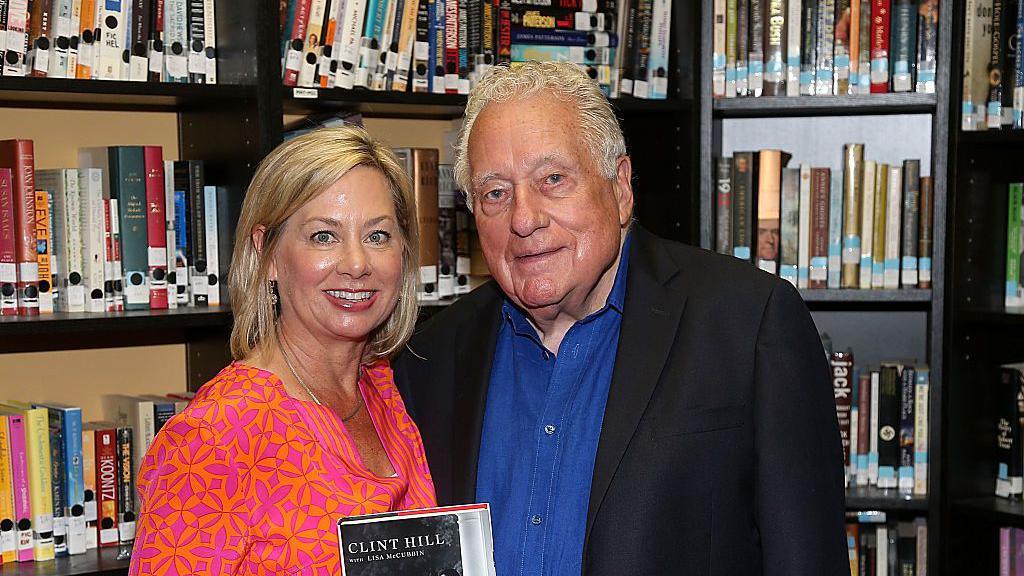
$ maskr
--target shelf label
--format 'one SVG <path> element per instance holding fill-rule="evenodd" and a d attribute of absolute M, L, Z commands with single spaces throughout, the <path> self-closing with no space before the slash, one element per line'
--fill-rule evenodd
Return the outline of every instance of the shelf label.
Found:
<path fill-rule="evenodd" d="M 293 97 L 299 99 L 317 99 L 319 94 L 318 90 L 314 88 L 303 88 L 297 87 L 293 89 Z"/>

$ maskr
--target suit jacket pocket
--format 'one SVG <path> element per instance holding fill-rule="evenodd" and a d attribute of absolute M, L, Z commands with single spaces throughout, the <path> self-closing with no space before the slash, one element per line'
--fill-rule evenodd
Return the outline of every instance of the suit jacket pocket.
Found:
<path fill-rule="evenodd" d="M 655 438 L 662 438 L 701 433 L 737 428 L 744 425 L 746 418 L 746 405 L 741 405 L 722 406 L 683 410 L 677 413 L 671 418 L 661 418 L 654 432 Z"/>

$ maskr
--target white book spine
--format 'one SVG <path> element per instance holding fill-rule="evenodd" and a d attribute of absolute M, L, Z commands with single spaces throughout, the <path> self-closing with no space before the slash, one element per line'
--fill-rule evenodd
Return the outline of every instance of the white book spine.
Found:
<path fill-rule="evenodd" d="M 217 84 L 217 49 L 215 9 L 215 0 L 204 0 L 204 16 L 205 74 L 205 84 Z"/>
<path fill-rule="evenodd" d="M 184 83 L 188 81 L 188 37 L 186 0 L 164 0 L 164 63 L 163 78 L 165 82 Z"/>
<path fill-rule="evenodd" d="M 928 479 L 928 444 L 930 373 L 928 367 L 919 367 L 916 372 L 915 393 L 915 431 L 914 476 L 913 495 L 926 495 Z"/>
<path fill-rule="evenodd" d="M 356 75 L 360 52 L 360 41 L 364 16 L 366 8 L 366 0 L 346 0 L 345 5 L 344 18 L 339 21 L 341 35 L 340 48 L 335 51 L 339 61 L 336 77 L 336 86 L 346 89 L 352 89 L 355 84 Z"/>
<path fill-rule="evenodd" d="M 59 209 L 55 222 L 64 227 L 64 241 L 59 248 L 65 272 L 60 292 L 61 306 L 62 310 L 73 312 L 84 312 L 86 299 L 83 262 L 82 209 L 78 169 L 62 169 L 63 192 L 54 200 Z"/>
<path fill-rule="evenodd" d="M 103 187 L 103 170 L 96 168 L 86 168 L 79 171 L 79 185 L 81 197 L 81 228 L 83 232 L 82 257 L 85 297 L 85 308 L 87 312 L 101 313 L 106 311 L 104 296 L 105 260 L 105 235 Z"/>
<path fill-rule="evenodd" d="M 218 191 L 217 187 L 206 185 L 204 189 L 204 210 L 206 237 L 207 271 L 209 276 L 208 291 L 208 305 L 213 306 L 221 305 L 220 292 L 220 278 L 218 226 L 217 201 Z"/>
<path fill-rule="evenodd" d="M 788 7 L 788 12 L 786 17 L 787 33 L 786 60 L 786 96 L 800 96 L 800 52 L 802 16 L 800 0 L 789 0 Z"/>
<path fill-rule="evenodd" d="M 810 256 L 810 223 L 811 201 L 811 169 L 809 165 L 801 164 L 800 169 L 799 215 L 798 260 L 798 287 L 802 289 L 808 288 L 809 284 Z"/>
<path fill-rule="evenodd" d="M 871 376 L 871 393 L 870 400 L 871 404 L 869 421 L 870 421 L 869 453 L 868 462 L 868 476 L 870 485 L 877 485 L 878 481 L 879 456 L 878 447 L 878 440 L 879 420 L 878 416 L 880 393 L 880 375 L 878 371 L 872 371 Z"/>
<path fill-rule="evenodd" d="M 79 54 L 82 41 L 79 32 L 81 25 L 81 16 L 82 0 L 72 0 L 70 25 L 69 34 L 69 48 L 67 72 L 67 78 L 76 78 L 79 58 Z"/>
<path fill-rule="evenodd" d="M 854 395 L 854 402 L 851 408 L 850 415 L 850 434 L 849 439 L 850 443 L 849 448 L 849 466 L 845 477 L 846 487 L 856 483 L 858 470 L 857 449 L 859 436 L 860 432 L 859 427 L 859 407 L 856 403 L 856 395 Z"/>
<path fill-rule="evenodd" d="M 878 525 L 876 533 L 877 542 L 876 563 L 876 576 L 889 576 L 889 528 L 885 525 Z"/>
<path fill-rule="evenodd" d="M 671 33 L 670 22 L 671 18 L 672 0 L 654 0 L 652 17 L 651 38 L 647 78 L 648 84 L 648 98 L 653 99 L 667 99 L 668 93 L 669 47 Z M 600 12 L 598 16 L 604 16 Z"/>
<path fill-rule="evenodd" d="M 56 12 L 55 29 L 51 44 L 50 67 L 47 77 L 64 78 L 68 77 L 68 63 L 70 47 L 72 12 L 72 0 L 58 0 L 53 3 Z"/>
<path fill-rule="evenodd" d="M 900 240 L 902 221 L 901 217 L 902 211 L 902 166 L 890 166 L 889 173 L 886 220 L 886 240 L 884 282 L 884 289 L 898 289 L 900 277 Z"/>
<path fill-rule="evenodd" d="M 713 48 L 712 63 L 713 75 L 712 84 L 714 97 L 724 97 L 726 88 L 726 0 L 714 0 L 713 11 Z"/>
<path fill-rule="evenodd" d="M 863 193 L 861 201 L 861 244 L 859 286 L 862 289 L 870 289 L 872 285 L 873 249 L 875 178 L 877 166 L 876 162 L 869 160 L 864 163 L 863 186 Z"/>
<path fill-rule="evenodd" d="M 28 0 L 11 0 L 8 4 L 8 17 L 6 35 L 6 48 L 5 59 L 3 63 L 3 76 L 22 76 L 26 75 L 25 60 L 26 55 L 28 24 L 27 20 L 28 14 Z"/>
<path fill-rule="evenodd" d="M 97 12 L 102 13 L 100 20 L 99 55 L 99 69 L 97 73 L 99 79 L 110 80 L 121 80 L 121 72 L 124 25 L 123 21 L 125 16 L 123 8 L 122 0 L 106 0 L 101 3 L 97 1 Z"/>

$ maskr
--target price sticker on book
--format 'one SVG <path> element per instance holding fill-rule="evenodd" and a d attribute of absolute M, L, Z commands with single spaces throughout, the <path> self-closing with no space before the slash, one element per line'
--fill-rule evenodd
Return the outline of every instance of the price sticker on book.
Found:
<path fill-rule="evenodd" d="M 190 51 L 187 64 L 189 73 L 198 74 L 205 74 L 205 58 L 202 52 Z"/>
<path fill-rule="evenodd" d="M 168 54 L 166 57 L 166 66 L 168 75 L 173 78 L 183 78 L 188 77 L 187 60 L 184 56 L 172 54 Z"/>
<path fill-rule="evenodd" d="M 157 51 L 150 51 L 148 63 L 148 69 L 150 73 L 156 74 L 160 74 L 163 72 L 164 62 L 164 56 L 163 52 Z"/>
<path fill-rule="evenodd" d="M 314 88 L 303 88 L 297 87 L 293 89 L 293 97 L 299 99 L 317 99 L 319 94 L 318 90 Z"/>

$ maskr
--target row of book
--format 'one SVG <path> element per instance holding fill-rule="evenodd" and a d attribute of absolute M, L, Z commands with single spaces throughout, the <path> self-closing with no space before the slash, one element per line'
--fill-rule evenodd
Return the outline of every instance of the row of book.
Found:
<path fill-rule="evenodd" d="M 193 394 L 136 397 L 113 395 L 104 398 L 104 409 L 109 421 L 83 422 L 81 408 L 62 404 L 9 402 L 0 406 L 0 527 L 0 563 L 43 561 L 59 556 L 77 555 L 98 547 L 119 547 L 119 558 L 127 558 L 132 548 L 138 504 L 135 481 L 140 461 L 162 425 L 186 406 Z"/>
<path fill-rule="evenodd" d="M 925 496 L 928 490 L 928 433 L 930 381 L 928 365 L 897 362 L 883 362 L 878 366 L 855 366 L 853 353 L 848 350 L 829 352 L 833 389 L 845 460 L 847 486 L 876 487 L 881 490 L 891 490 L 894 497 Z"/>
<path fill-rule="evenodd" d="M 842 171 L 802 164 L 797 168 L 787 168 L 791 155 L 781 150 L 763 150 L 755 152 L 735 152 L 733 156 L 715 159 L 716 188 L 715 245 L 718 252 L 753 262 L 768 273 L 777 274 L 800 288 L 841 288 L 868 289 L 930 288 L 933 214 L 933 179 L 921 174 L 920 160 L 910 159 L 892 165 L 864 159 L 864 144 L 845 144 Z"/>
<path fill-rule="evenodd" d="M 232 225 L 227 190 L 206 184 L 202 161 L 164 161 L 161 146 L 121 146 L 79 149 L 79 167 L 35 171 L 32 140 L 9 140 L 0 142 L 0 315 L 33 315 L 52 312 L 100 312 L 220 305 L 224 286 L 220 280 L 230 258 Z"/>
<path fill-rule="evenodd" d="M 927 572 L 928 533 L 926 520 L 920 517 L 911 522 L 888 519 L 885 512 L 877 511 L 847 512 L 846 532 L 851 576 L 924 576 Z"/>
<path fill-rule="evenodd" d="M 348 0 L 289 0 L 281 3 L 282 71 L 284 86 L 306 88 L 334 88 L 466 94 L 491 66 L 529 61 L 570 61 L 583 66 L 609 96 L 631 95 L 640 98 L 667 99 L 668 83 L 671 0 Z"/>
<path fill-rule="evenodd" d="M 999 532 L 999 576 L 1024 576 L 1024 529 L 1009 527 L 1000 527 Z"/>
<path fill-rule="evenodd" d="M 0 11 L 0 38 L 6 35 L 6 43 L 0 42 L 3 75 L 63 78 L 217 84 L 215 0 L 8 0 Z"/>
<path fill-rule="evenodd" d="M 714 0 L 713 27 L 713 95 L 717 98 L 816 95 L 836 95 L 902 92 L 934 93 L 937 65 L 939 0 Z"/>
<path fill-rule="evenodd" d="M 1024 34 L 1024 3 L 1019 0 L 965 0 L 965 14 L 963 35 L 962 110 L 961 119 L 963 131 L 995 129 L 1024 129 L 1024 54 L 1019 40 Z"/>
<path fill-rule="evenodd" d="M 1017 182 L 1007 184 L 1008 202 L 1007 234 L 1006 239 L 1007 243 L 1004 305 L 1007 310 L 1018 310 L 1024 306 L 1024 287 L 1021 272 L 1024 261 L 1024 214 L 1024 183 Z"/>

